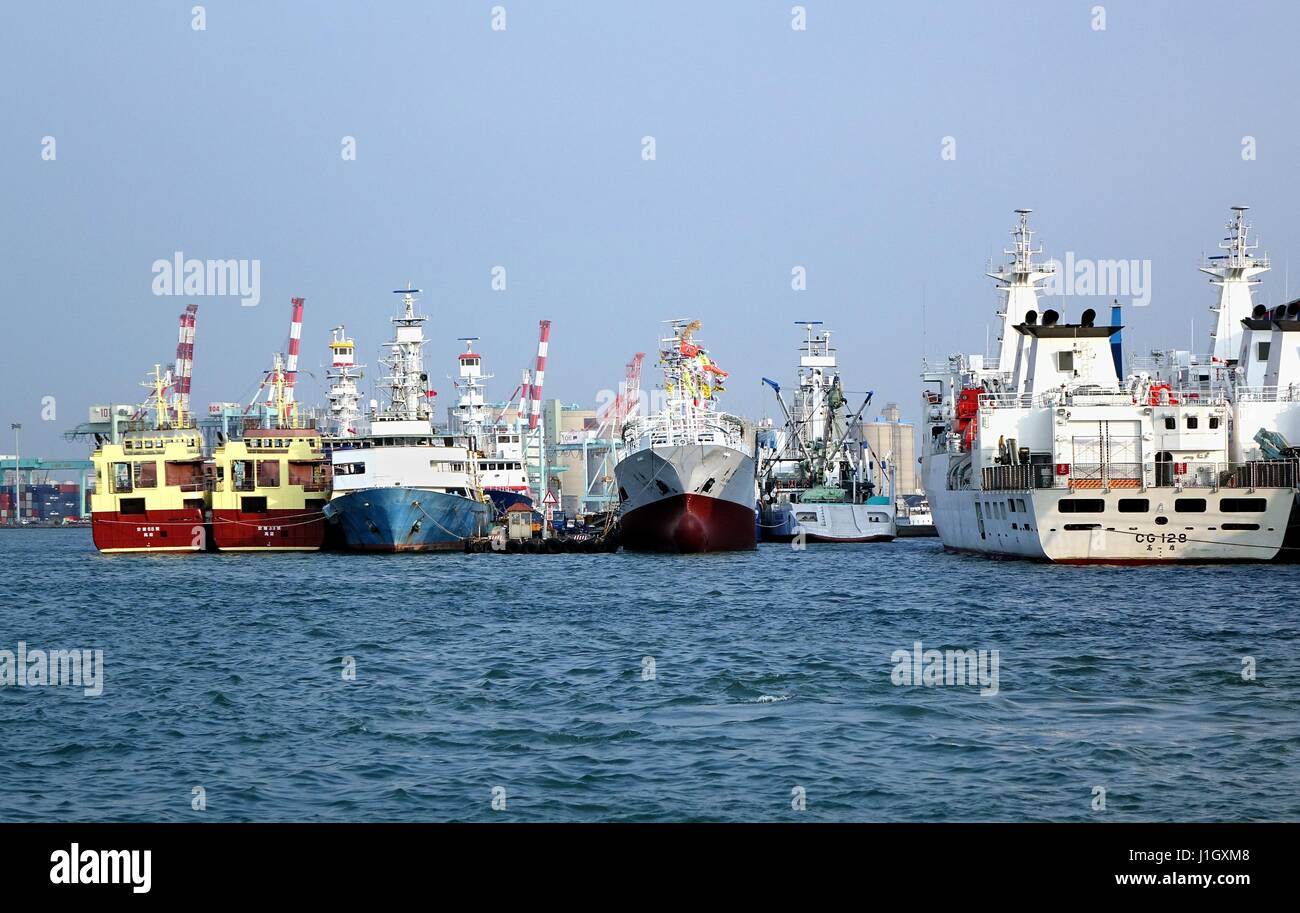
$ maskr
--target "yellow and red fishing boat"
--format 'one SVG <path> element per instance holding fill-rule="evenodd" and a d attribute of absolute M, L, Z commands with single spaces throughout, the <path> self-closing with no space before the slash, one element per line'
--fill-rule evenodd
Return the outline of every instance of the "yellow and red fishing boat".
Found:
<path fill-rule="evenodd" d="M 91 500 L 92 539 L 99 550 L 105 553 L 202 551 L 207 546 L 207 509 L 210 504 L 205 482 L 201 435 L 190 420 L 182 399 L 169 409 L 166 392 L 173 383 L 156 364 L 152 378 L 154 418 L 151 426 L 147 421 L 148 402 L 118 442 L 102 442 L 92 457 L 97 482 Z"/>
<path fill-rule="evenodd" d="M 323 509 L 330 493 L 329 468 L 318 429 L 298 418 L 295 403 L 286 396 L 286 374 L 281 359 L 277 356 L 272 378 L 274 392 L 273 415 L 248 422 L 241 439 L 221 443 L 213 455 L 212 509 L 214 542 L 220 551 L 313 551 L 322 548 L 326 527 Z"/>

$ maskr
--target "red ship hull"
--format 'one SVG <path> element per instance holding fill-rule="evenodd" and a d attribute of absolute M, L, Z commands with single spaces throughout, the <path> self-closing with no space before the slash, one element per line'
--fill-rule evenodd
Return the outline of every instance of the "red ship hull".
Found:
<path fill-rule="evenodd" d="M 620 542 L 627 550 L 686 553 L 749 550 L 756 548 L 756 522 L 754 509 L 724 499 L 688 493 L 663 498 L 636 508 L 623 516 L 620 522 Z"/>
<path fill-rule="evenodd" d="M 326 521 L 321 509 L 286 508 L 254 513 L 231 509 L 213 510 L 213 534 L 216 548 L 224 551 L 241 550 L 319 550 L 324 543 L 326 532 Z"/>
<path fill-rule="evenodd" d="M 207 547 L 208 531 L 202 510 L 195 507 L 169 510 L 152 510 L 145 513 L 93 512 L 91 519 L 92 537 L 96 548 L 103 552 L 185 552 L 202 551 Z"/>

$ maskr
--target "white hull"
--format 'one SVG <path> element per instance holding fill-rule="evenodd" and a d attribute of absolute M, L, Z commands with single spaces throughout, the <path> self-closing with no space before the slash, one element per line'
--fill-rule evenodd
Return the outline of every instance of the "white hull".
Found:
<path fill-rule="evenodd" d="M 752 512 L 755 506 L 754 463 L 750 455 L 724 445 L 698 444 L 649 447 L 629 454 L 615 467 L 615 476 L 620 489 L 621 513 L 625 516 L 640 508 L 675 495 L 690 494 L 726 500 Z"/>
<path fill-rule="evenodd" d="M 790 506 L 796 522 L 796 535 L 801 534 L 809 541 L 852 543 L 859 542 L 890 541 L 897 536 L 895 510 L 892 504 L 797 503 Z"/>
<path fill-rule="evenodd" d="M 1291 489 L 1187 489 L 1161 488 L 1070 491 L 1066 489 L 1011 491 L 949 490 L 943 487 L 947 457 L 935 454 L 925 460 L 926 492 L 937 531 L 946 548 L 977 553 L 1071 563 L 1115 563 L 1249 561 L 1268 561 L 1277 557 L 1285 539 L 1295 499 Z M 1061 513 L 1060 502 L 1066 499 L 1102 500 L 1105 509 L 1101 512 Z M 1263 511 L 1222 511 L 1222 499 L 1247 498 L 1262 501 Z M 1120 512 L 1120 500 L 1148 501 L 1146 512 Z M 1204 511 L 1178 512 L 1178 501 L 1204 501 Z"/>

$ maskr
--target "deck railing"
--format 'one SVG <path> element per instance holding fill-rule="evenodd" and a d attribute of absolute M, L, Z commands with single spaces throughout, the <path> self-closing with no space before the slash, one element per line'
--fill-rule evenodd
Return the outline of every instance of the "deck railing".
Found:
<path fill-rule="evenodd" d="M 1055 464 L 1027 464 L 984 467 L 981 471 L 981 488 L 986 491 L 1024 491 L 1038 489 L 1113 489 L 1170 488 L 1203 490 L 1295 488 L 1300 481 L 1300 464 L 1295 461 L 1252 461 L 1244 463 L 1209 462 L 1156 462 L 1149 473 L 1141 463 L 1070 463 L 1066 472 L 1058 473 Z"/>

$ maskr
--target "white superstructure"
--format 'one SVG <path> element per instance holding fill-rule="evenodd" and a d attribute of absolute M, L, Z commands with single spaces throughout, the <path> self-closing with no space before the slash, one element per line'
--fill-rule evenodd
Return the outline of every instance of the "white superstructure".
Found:
<path fill-rule="evenodd" d="M 1095 312 L 1086 309 L 1075 323 L 1063 323 L 1056 311 L 1038 308 L 1039 285 L 1050 273 L 1036 262 L 1027 210 L 1019 210 L 1010 264 L 994 274 L 1007 298 L 998 360 L 960 354 L 925 370 L 926 439 L 922 449 L 923 481 L 939 535 L 948 548 L 1074 563 L 1233 560 L 1270 560 L 1278 555 L 1292 514 L 1293 462 L 1234 460 L 1230 430 L 1232 405 L 1226 388 L 1207 382 L 1188 389 L 1143 372 L 1122 379 L 1112 341 L 1120 326 L 1097 326 Z M 1233 285 L 1232 313 L 1241 306 Z M 1216 339 L 1232 335 L 1218 327 Z"/>
<path fill-rule="evenodd" d="M 343 325 L 332 328 L 332 336 L 330 344 L 331 364 L 325 373 L 328 381 L 329 421 L 332 437 L 340 439 L 354 437 L 363 432 L 357 381 L 363 377 L 364 366 L 356 364 L 354 343 Z"/>
<path fill-rule="evenodd" d="M 456 386 L 459 394 L 456 417 L 475 454 L 477 477 L 480 485 L 496 501 L 499 512 L 517 501 L 529 501 L 530 485 L 523 452 L 522 407 L 516 413 L 516 421 L 512 427 L 488 423 L 489 412 L 485 404 L 484 383 L 494 375 L 483 373 L 482 354 L 474 350 L 478 337 L 465 337 L 460 340 L 466 343 L 466 350 L 458 356 L 459 374 Z M 511 493 L 518 498 L 501 498 L 499 493 Z"/>
<path fill-rule="evenodd" d="M 424 335 L 422 326 L 428 318 L 416 310 L 416 296 L 420 289 L 406 288 L 395 292 L 402 295 L 402 312 L 391 320 L 396 331 L 381 362 L 390 372 L 382 379 L 386 400 L 382 407 L 373 403 L 368 433 L 354 438 L 331 452 L 334 470 L 333 497 L 336 501 L 347 493 L 376 488 L 407 488 L 456 495 L 476 501 L 483 500 L 475 476 L 474 458 L 466 440 L 436 431 L 431 422 L 433 392 L 423 362 Z"/>

